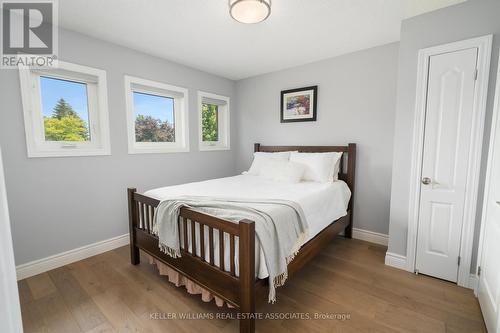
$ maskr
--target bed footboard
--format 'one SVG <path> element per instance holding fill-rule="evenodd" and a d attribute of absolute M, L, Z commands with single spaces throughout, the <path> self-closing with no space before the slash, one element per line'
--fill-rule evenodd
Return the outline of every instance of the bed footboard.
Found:
<path fill-rule="evenodd" d="M 243 220 L 237 224 L 233 222 L 221 219 L 186 208 L 181 208 L 180 215 L 178 221 L 181 250 L 181 257 L 173 258 L 160 251 L 157 238 L 152 231 L 154 213 L 160 201 L 137 193 L 135 188 L 128 188 L 128 195 L 131 263 L 136 266 L 140 261 L 139 250 L 142 250 L 156 258 L 239 309 L 242 315 L 240 321 L 240 332 L 254 332 L 255 326 L 254 314 L 255 308 L 255 225 L 253 221 Z M 225 263 L 224 253 L 225 241 L 229 241 L 229 264 Z M 235 259 L 236 244 L 238 244 L 239 271 L 237 276 Z M 216 251 L 219 255 L 216 261 Z"/>

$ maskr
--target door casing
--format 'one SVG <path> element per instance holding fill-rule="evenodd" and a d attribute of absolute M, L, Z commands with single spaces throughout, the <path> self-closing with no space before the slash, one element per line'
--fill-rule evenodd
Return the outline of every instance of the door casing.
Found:
<path fill-rule="evenodd" d="M 478 267 L 481 266 L 483 258 L 483 253 L 485 238 L 486 220 L 488 216 L 488 207 L 490 200 L 490 189 L 494 163 L 493 164 L 495 149 L 500 149 L 500 147 L 495 147 L 495 143 L 497 139 L 498 132 L 500 128 L 498 128 L 500 121 L 499 122 L 500 112 L 500 66 L 499 66 L 497 74 L 496 89 L 495 88 L 494 104 L 491 127 L 487 163 L 486 178 L 484 193 L 482 216 L 480 228 L 480 234 L 476 268 L 475 269 L 476 273 L 478 271 Z M 475 295 L 478 296 L 479 290 L 479 280 L 474 291 Z M 498 313 L 497 329 L 500 330 L 500 310 Z M 500 56 L 499 57 L 498 64 L 500 65 Z M 490 329 L 492 328 L 486 327 Z"/>
<path fill-rule="evenodd" d="M 11 232 L 11 228 L 8 209 L 6 188 L 2 160 L 2 152 L 0 147 L 0 294 L 3 297 L 0 306 L 0 332 L 22 333 L 23 329 L 20 304 L 16 274 Z"/>
<path fill-rule="evenodd" d="M 468 161 L 467 185 L 465 201 L 464 218 L 461 241 L 460 254 L 461 260 L 458 272 L 458 285 L 470 288 L 470 271 L 479 182 L 480 166 L 488 85 L 493 35 L 479 37 L 428 48 L 420 50 L 418 56 L 416 104 L 415 112 L 412 151 L 409 202 L 407 249 L 407 271 L 415 272 L 417 238 L 419 214 L 423 150 L 427 85 L 429 69 L 429 60 L 430 56 L 472 48 L 478 48 L 477 71 L 477 77 L 474 94 L 474 118 L 471 139 L 471 149 Z"/>

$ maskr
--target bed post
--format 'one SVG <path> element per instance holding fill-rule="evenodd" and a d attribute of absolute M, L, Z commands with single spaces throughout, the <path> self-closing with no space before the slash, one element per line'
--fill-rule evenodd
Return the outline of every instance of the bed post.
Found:
<path fill-rule="evenodd" d="M 347 179 L 347 183 L 351 191 L 351 196 L 348 208 L 350 212 L 349 220 L 349 224 L 345 230 L 345 238 L 352 238 L 353 220 L 354 195 L 355 193 L 355 176 L 356 154 L 356 144 L 352 143 L 348 143 L 348 162 Z"/>
<path fill-rule="evenodd" d="M 239 278 L 240 284 L 239 288 L 240 302 L 240 314 L 242 314 L 242 319 L 240 319 L 240 333 L 254 333 L 255 329 L 255 256 L 255 225 L 254 221 L 244 220 L 239 221 Z"/>
<path fill-rule="evenodd" d="M 260 150 L 260 143 L 254 143 L 254 152 L 259 152 Z"/>
<path fill-rule="evenodd" d="M 137 216 L 136 211 L 136 207 L 134 199 L 134 193 L 137 191 L 136 188 L 128 188 L 127 190 L 128 198 L 128 202 L 129 224 L 130 248 L 130 259 L 132 265 L 136 265 L 140 263 L 140 258 L 139 249 L 136 245 L 136 238 L 135 227 L 137 223 L 136 218 Z"/>

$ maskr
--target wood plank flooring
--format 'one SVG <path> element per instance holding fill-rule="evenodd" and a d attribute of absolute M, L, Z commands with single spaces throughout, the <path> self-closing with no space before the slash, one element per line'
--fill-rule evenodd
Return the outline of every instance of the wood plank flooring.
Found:
<path fill-rule="evenodd" d="M 412 274 L 385 266 L 383 259 L 387 248 L 361 241 L 337 238 L 315 259 L 287 281 L 286 285 L 278 290 L 278 300 L 276 304 L 258 303 L 256 311 L 274 319 L 257 320 L 256 327 L 259 332 L 486 332 L 477 301 L 470 290 L 433 278 Z M 118 249 L 23 280 L 19 281 L 19 290 L 25 332 L 81 333 L 120 332 L 238 332 L 238 321 L 230 318 L 236 316 L 236 311 L 217 307 L 213 303 L 204 303 L 198 295 L 189 295 L 184 288 L 178 288 L 171 284 L 143 259 L 139 266 L 130 266 L 128 247 Z M 190 319 L 180 319 L 184 316 L 189 315 Z"/>

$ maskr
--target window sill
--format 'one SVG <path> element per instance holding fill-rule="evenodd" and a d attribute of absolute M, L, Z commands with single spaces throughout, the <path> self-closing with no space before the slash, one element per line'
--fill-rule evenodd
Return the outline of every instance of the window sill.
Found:
<path fill-rule="evenodd" d="M 45 151 L 41 150 L 37 151 L 28 151 L 28 158 L 35 158 L 58 157 L 73 157 L 94 156 L 107 156 L 111 155 L 110 150 L 106 149 L 92 149 L 94 150 L 86 149 L 87 150 L 81 149 L 77 149 L 73 150 L 59 150 Z"/>
<path fill-rule="evenodd" d="M 230 147 L 221 145 L 212 145 L 214 146 L 206 145 L 200 145 L 199 148 L 200 151 L 226 151 L 230 150 Z"/>
<path fill-rule="evenodd" d="M 132 147 L 128 149 L 128 154 L 160 154 L 177 153 L 181 153 L 190 152 L 189 148 L 185 147 L 173 148 L 164 148 L 166 147 L 156 148 L 153 147 L 149 148 L 142 148 Z"/>

